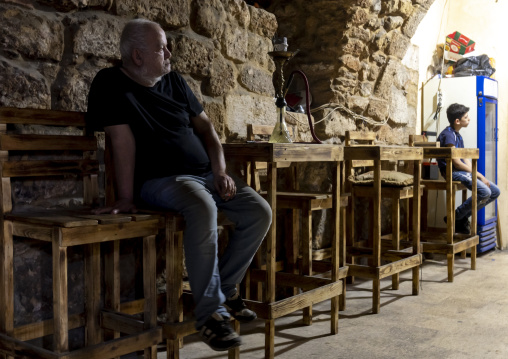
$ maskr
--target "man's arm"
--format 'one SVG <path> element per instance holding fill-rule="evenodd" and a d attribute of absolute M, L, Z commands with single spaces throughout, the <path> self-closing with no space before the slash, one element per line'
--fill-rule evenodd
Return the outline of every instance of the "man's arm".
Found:
<path fill-rule="evenodd" d="M 115 203 L 112 207 L 107 207 L 96 210 L 95 214 L 106 213 L 136 213 L 136 208 L 133 202 L 134 195 L 133 191 L 134 183 L 135 153 L 136 149 L 135 144 L 135 140 L 129 125 L 124 124 L 105 127 L 106 134 L 110 137 L 111 141 L 116 184 L 118 197 Z"/>
<path fill-rule="evenodd" d="M 233 179 L 226 174 L 226 165 L 222 146 L 210 120 L 204 111 L 195 117 L 191 117 L 191 122 L 196 133 L 204 143 L 206 149 L 211 162 L 212 169 L 214 176 L 214 185 L 220 196 L 225 200 L 231 199 L 236 193 L 236 186 Z"/>
<path fill-rule="evenodd" d="M 452 163 L 454 167 L 458 170 L 467 172 L 472 173 L 472 167 L 471 162 L 467 159 L 463 160 L 459 159 L 452 159 Z M 477 172 L 477 176 L 483 183 L 489 187 L 490 187 L 490 182 L 479 172 Z M 456 147 L 453 145 L 448 143 L 447 147 Z"/>

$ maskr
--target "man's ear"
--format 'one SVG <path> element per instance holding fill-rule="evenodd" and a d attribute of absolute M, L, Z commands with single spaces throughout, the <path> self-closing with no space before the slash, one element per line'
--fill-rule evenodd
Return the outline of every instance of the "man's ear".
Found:
<path fill-rule="evenodd" d="M 143 61 L 140 50 L 138 49 L 134 49 L 132 52 L 132 57 L 131 55 L 132 61 L 135 65 L 140 66 L 143 64 Z"/>

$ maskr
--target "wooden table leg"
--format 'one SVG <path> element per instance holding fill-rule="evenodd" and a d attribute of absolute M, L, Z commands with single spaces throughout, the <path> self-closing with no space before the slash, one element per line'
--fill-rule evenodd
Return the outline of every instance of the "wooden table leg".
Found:
<path fill-rule="evenodd" d="M 302 265 L 301 274 L 307 276 L 312 276 L 312 212 L 309 207 L 307 201 L 303 206 L 301 210 L 302 218 L 301 216 L 302 222 L 301 250 L 302 254 Z M 312 325 L 312 305 L 309 306 L 303 309 L 303 323 L 306 325 Z"/>
<path fill-rule="evenodd" d="M 472 159 L 472 205 L 471 228 L 471 236 L 477 235 L 477 176 L 477 159 Z M 473 246 L 471 249 L 471 269 L 476 271 L 476 264 L 477 246 Z"/>
<path fill-rule="evenodd" d="M 156 285 L 156 264 L 157 260 L 156 256 L 155 241 L 156 235 L 143 237 L 143 276 L 144 298 L 144 329 L 156 328 L 157 323 Z M 144 359 L 157 359 L 157 345 L 151 345 L 153 346 L 144 349 Z"/>
<path fill-rule="evenodd" d="M 0 239 L 0 281 L 2 288 L 0 292 L 0 331 L 5 334 L 12 337 L 14 329 L 14 304 L 13 257 L 13 231 L 12 222 L 3 220 L 3 218 L 0 220 L 4 221 L 3 227 L 4 231 Z M 6 359 L 12 359 L 13 357 L 9 356 L 5 356 Z M 1 359 L 5 357 L 0 354 Z"/>
<path fill-rule="evenodd" d="M 395 194 L 393 199 L 392 197 L 392 249 L 396 250 L 400 250 L 400 201 Z M 392 275 L 392 290 L 399 290 L 399 273 L 395 273 L 397 274 Z"/>
<path fill-rule="evenodd" d="M 276 196 L 277 164 L 273 162 L 267 162 L 267 173 L 268 187 L 267 200 L 272 210 L 272 222 L 266 237 L 267 242 L 266 265 L 266 274 L 265 303 L 271 303 L 275 302 L 276 295 L 275 291 L 276 251 Z M 268 319 L 265 323 L 265 358 L 270 359 L 274 359 L 274 333 L 275 335 L 274 319 Z"/>
<path fill-rule="evenodd" d="M 372 266 L 378 268 L 381 264 L 381 188 L 381 160 L 374 160 L 374 180 L 373 217 L 373 225 L 372 229 L 373 233 L 373 253 Z M 378 277 L 373 279 L 373 311 L 376 315 L 380 310 L 380 277 Z"/>
<path fill-rule="evenodd" d="M 340 281 L 339 276 L 340 250 L 340 241 L 342 236 L 340 234 L 340 218 L 341 214 L 340 205 L 341 184 L 340 179 L 340 164 L 335 161 L 332 173 L 332 218 L 334 218 L 332 244 L 332 266 L 331 277 L 332 281 Z M 331 298 L 331 334 L 338 334 L 339 308 L 339 296 Z M 343 289 L 342 297 L 345 294 Z"/>
<path fill-rule="evenodd" d="M 421 198 L 420 194 L 421 178 L 421 161 L 414 161 L 413 199 L 412 200 L 413 207 L 412 212 L 413 216 L 412 231 L 412 236 L 413 254 L 420 254 L 420 264 L 421 262 L 421 256 L 420 235 L 421 229 L 420 225 L 421 213 Z M 412 295 L 419 295 L 420 283 L 420 274 L 419 270 L 420 266 L 416 266 L 412 268 Z M 409 235 L 409 229 L 408 231 L 408 237 Z"/>
<path fill-rule="evenodd" d="M 100 325 L 100 304 L 101 284 L 100 251 L 100 243 L 94 243 L 85 246 L 85 258 L 84 262 L 85 270 L 85 296 L 86 318 L 86 346 L 97 344 L 102 341 L 102 331 Z"/>
<path fill-rule="evenodd" d="M 62 353 L 68 351 L 68 287 L 67 264 L 68 260 L 67 255 L 67 247 L 60 247 L 60 234 L 59 229 L 55 229 L 53 235 L 52 249 L 53 273 L 53 297 L 54 331 L 54 351 L 57 353 Z"/>
<path fill-rule="evenodd" d="M 454 202 L 452 196 L 456 196 L 453 192 L 452 173 L 452 160 L 447 158 L 446 161 L 446 197 L 447 219 L 447 242 L 449 245 L 453 245 L 453 237 L 455 230 L 455 209 L 453 203 Z M 447 255 L 448 282 L 453 282 L 454 253 Z"/>

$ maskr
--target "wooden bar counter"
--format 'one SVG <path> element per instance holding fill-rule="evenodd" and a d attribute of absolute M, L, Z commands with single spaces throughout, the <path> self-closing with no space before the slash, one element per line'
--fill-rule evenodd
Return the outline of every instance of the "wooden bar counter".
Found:
<path fill-rule="evenodd" d="M 260 318 L 265 319 L 265 358 L 274 358 L 274 323 L 275 319 L 307 307 L 311 304 L 331 299 L 332 303 L 331 316 L 331 333 L 335 335 L 338 331 L 339 296 L 343 293 L 343 283 L 341 279 L 346 276 L 347 268 L 339 266 L 340 250 L 339 238 L 340 218 L 339 212 L 340 202 L 340 170 L 343 159 L 343 147 L 331 144 L 281 143 L 254 142 L 241 144 L 223 144 L 225 157 L 228 161 L 245 162 L 259 161 L 268 163 L 267 170 L 268 186 L 267 200 L 272 209 L 272 223 L 266 237 L 266 270 L 257 269 L 253 271 L 252 277 L 264 278 L 265 288 L 263 301 L 246 300 L 247 305 L 258 314 Z M 313 277 L 284 272 L 277 272 L 276 263 L 276 248 L 277 172 L 278 164 L 284 162 L 333 162 L 332 190 L 334 229 L 332 242 L 331 271 L 331 279 Z M 276 302 L 276 284 L 303 288 L 304 292 Z"/>

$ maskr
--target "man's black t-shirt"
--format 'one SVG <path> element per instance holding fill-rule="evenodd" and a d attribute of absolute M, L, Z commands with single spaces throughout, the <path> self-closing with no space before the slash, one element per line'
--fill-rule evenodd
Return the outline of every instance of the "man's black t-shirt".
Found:
<path fill-rule="evenodd" d="M 91 129 L 101 131 L 104 127 L 125 124 L 130 126 L 136 141 L 136 161 L 135 180 L 137 189 L 147 180 L 181 174 L 199 175 L 210 170 L 210 161 L 203 143 L 194 132 L 190 118 L 196 116 L 204 110 L 183 78 L 177 72 L 171 72 L 163 77 L 154 87 L 146 87 L 137 83 L 124 74 L 118 66 L 99 71 L 92 83 L 88 99 L 87 122 Z"/>

